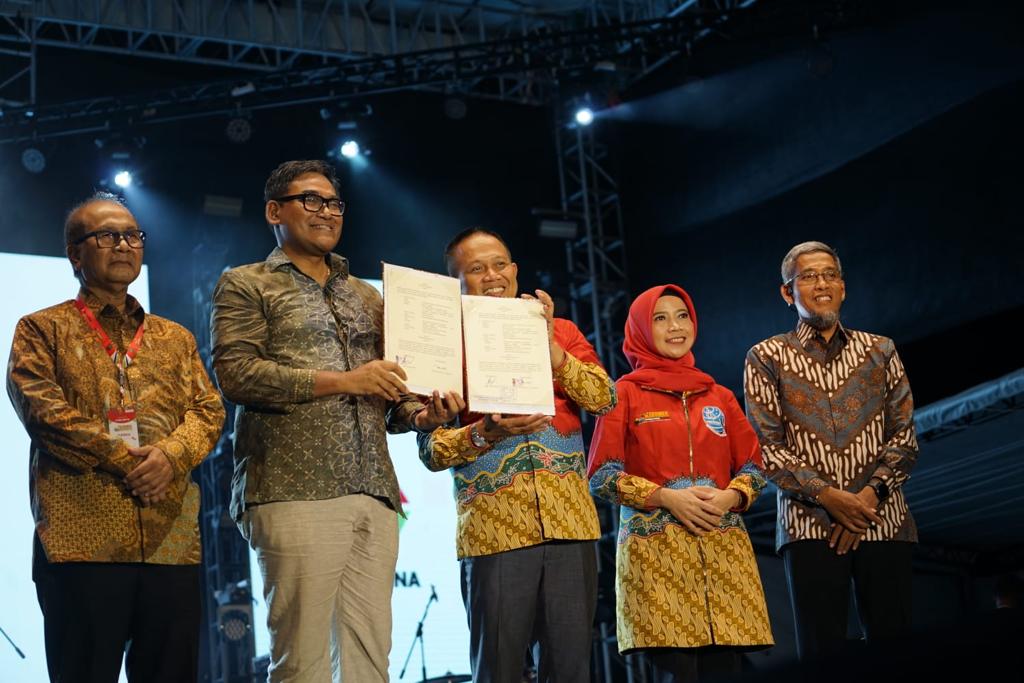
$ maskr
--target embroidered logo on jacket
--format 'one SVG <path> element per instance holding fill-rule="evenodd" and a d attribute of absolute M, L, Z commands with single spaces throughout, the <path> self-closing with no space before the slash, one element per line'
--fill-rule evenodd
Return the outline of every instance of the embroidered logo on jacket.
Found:
<path fill-rule="evenodd" d="M 725 437 L 726 435 L 724 412 L 717 406 L 707 406 L 702 409 L 702 417 L 707 428 L 718 436 Z"/>

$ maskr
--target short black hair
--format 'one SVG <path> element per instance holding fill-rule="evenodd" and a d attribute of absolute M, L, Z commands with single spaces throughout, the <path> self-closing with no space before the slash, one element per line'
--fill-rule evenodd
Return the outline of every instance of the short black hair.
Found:
<path fill-rule="evenodd" d="M 490 236 L 498 240 L 505 248 L 511 260 L 511 252 L 507 244 L 500 234 L 494 231 L 478 226 L 474 226 L 465 229 L 454 236 L 445 247 L 444 256 L 445 265 L 449 276 L 455 277 L 456 273 L 453 263 L 453 257 L 455 249 L 464 241 L 475 234 L 482 234 Z"/>
<path fill-rule="evenodd" d="M 92 203 L 104 201 L 126 206 L 123 198 L 108 191 L 102 190 L 95 192 L 87 198 L 71 207 L 66 214 L 64 225 L 65 244 L 70 245 L 85 233 L 87 227 L 80 217 L 81 210 Z"/>
<path fill-rule="evenodd" d="M 305 174 L 314 173 L 324 176 L 332 185 L 336 193 L 340 193 L 340 187 L 334 167 L 325 161 L 321 160 L 293 160 L 282 163 L 272 171 L 266 182 L 264 192 L 264 203 L 268 202 L 277 197 L 286 195 L 289 185 L 297 178 Z"/>

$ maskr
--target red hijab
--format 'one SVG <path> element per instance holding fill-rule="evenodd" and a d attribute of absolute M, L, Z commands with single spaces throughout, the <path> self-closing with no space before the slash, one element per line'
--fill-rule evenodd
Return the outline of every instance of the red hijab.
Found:
<path fill-rule="evenodd" d="M 656 350 L 652 335 L 652 315 L 658 299 L 663 296 L 677 296 L 683 300 L 690 314 L 696 336 L 697 320 L 692 300 L 684 290 L 676 285 L 668 284 L 650 288 L 638 296 L 631 305 L 625 328 L 625 339 L 623 345 L 623 352 L 634 371 L 621 377 L 619 381 L 633 382 L 639 385 L 680 392 L 711 388 L 715 383 L 713 378 L 695 367 L 695 360 L 692 351 L 678 359 L 667 358 Z"/>

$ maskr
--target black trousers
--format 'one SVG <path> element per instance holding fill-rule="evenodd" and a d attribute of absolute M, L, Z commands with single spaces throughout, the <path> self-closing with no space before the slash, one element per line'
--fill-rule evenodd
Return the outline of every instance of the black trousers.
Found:
<path fill-rule="evenodd" d="M 823 541 L 800 541 L 786 545 L 782 550 L 795 624 L 798 655 L 802 661 L 813 662 L 841 651 L 846 643 L 849 612 L 851 580 L 853 587 L 857 612 L 866 639 L 871 643 L 908 635 L 911 628 L 912 544 L 904 542 L 863 542 L 856 550 L 840 556 Z"/>
<path fill-rule="evenodd" d="M 739 649 L 728 647 L 710 646 L 701 648 L 686 649 L 676 648 L 652 648 L 644 650 L 650 660 L 655 672 L 654 683 L 696 683 L 721 682 L 737 680 L 743 670 L 743 654 Z"/>
<path fill-rule="evenodd" d="M 39 602 L 43 613 L 46 656 L 51 683 L 117 683 L 123 658 L 130 683 L 196 683 L 201 613 L 198 565 L 177 566 L 124 563 L 48 563 L 37 548 L 33 571 Z"/>
<path fill-rule="evenodd" d="M 594 542 L 546 542 L 536 546 L 461 560 L 461 580 L 470 633 L 470 657 L 474 683 L 521 683 L 528 648 L 533 645 L 540 683 L 590 683 L 589 668 L 597 588 L 597 574 Z"/>

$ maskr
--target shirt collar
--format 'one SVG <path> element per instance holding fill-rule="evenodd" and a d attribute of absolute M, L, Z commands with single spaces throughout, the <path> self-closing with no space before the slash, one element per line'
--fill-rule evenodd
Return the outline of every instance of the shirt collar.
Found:
<path fill-rule="evenodd" d="M 328 279 L 337 275 L 343 278 L 347 278 L 350 275 L 348 259 L 332 252 L 328 256 L 328 263 L 330 270 L 330 274 Z M 276 270 L 294 264 L 286 253 L 279 247 L 275 247 L 265 260 L 271 270 Z"/>
<path fill-rule="evenodd" d="M 93 311 L 99 316 L 120 318 L 122 314 L 115 306 L 101 302 L 88 287 L 80 286 L 79 295 L 88 308 Z M 131 294 L 126 296 L 126 304 L 124 313 L 125 317 L 132 318 L 141 323 L 145 316 L 145 312 L 141 305 Z"/>
<path fill-rule="evenodd" d="M 802 347 L 806 350 L 812 340 L 817 339 L 823 344 L 826 343 L 824 338 L 818 330 L 809 325 L 801 319 L 798 322 L 795 332 L 797 337 L 800 342 Z M 848 340 L 848 333 L 845 329 L 840 321 L 837 325 L 836 335 L 844 341 Z"/>

